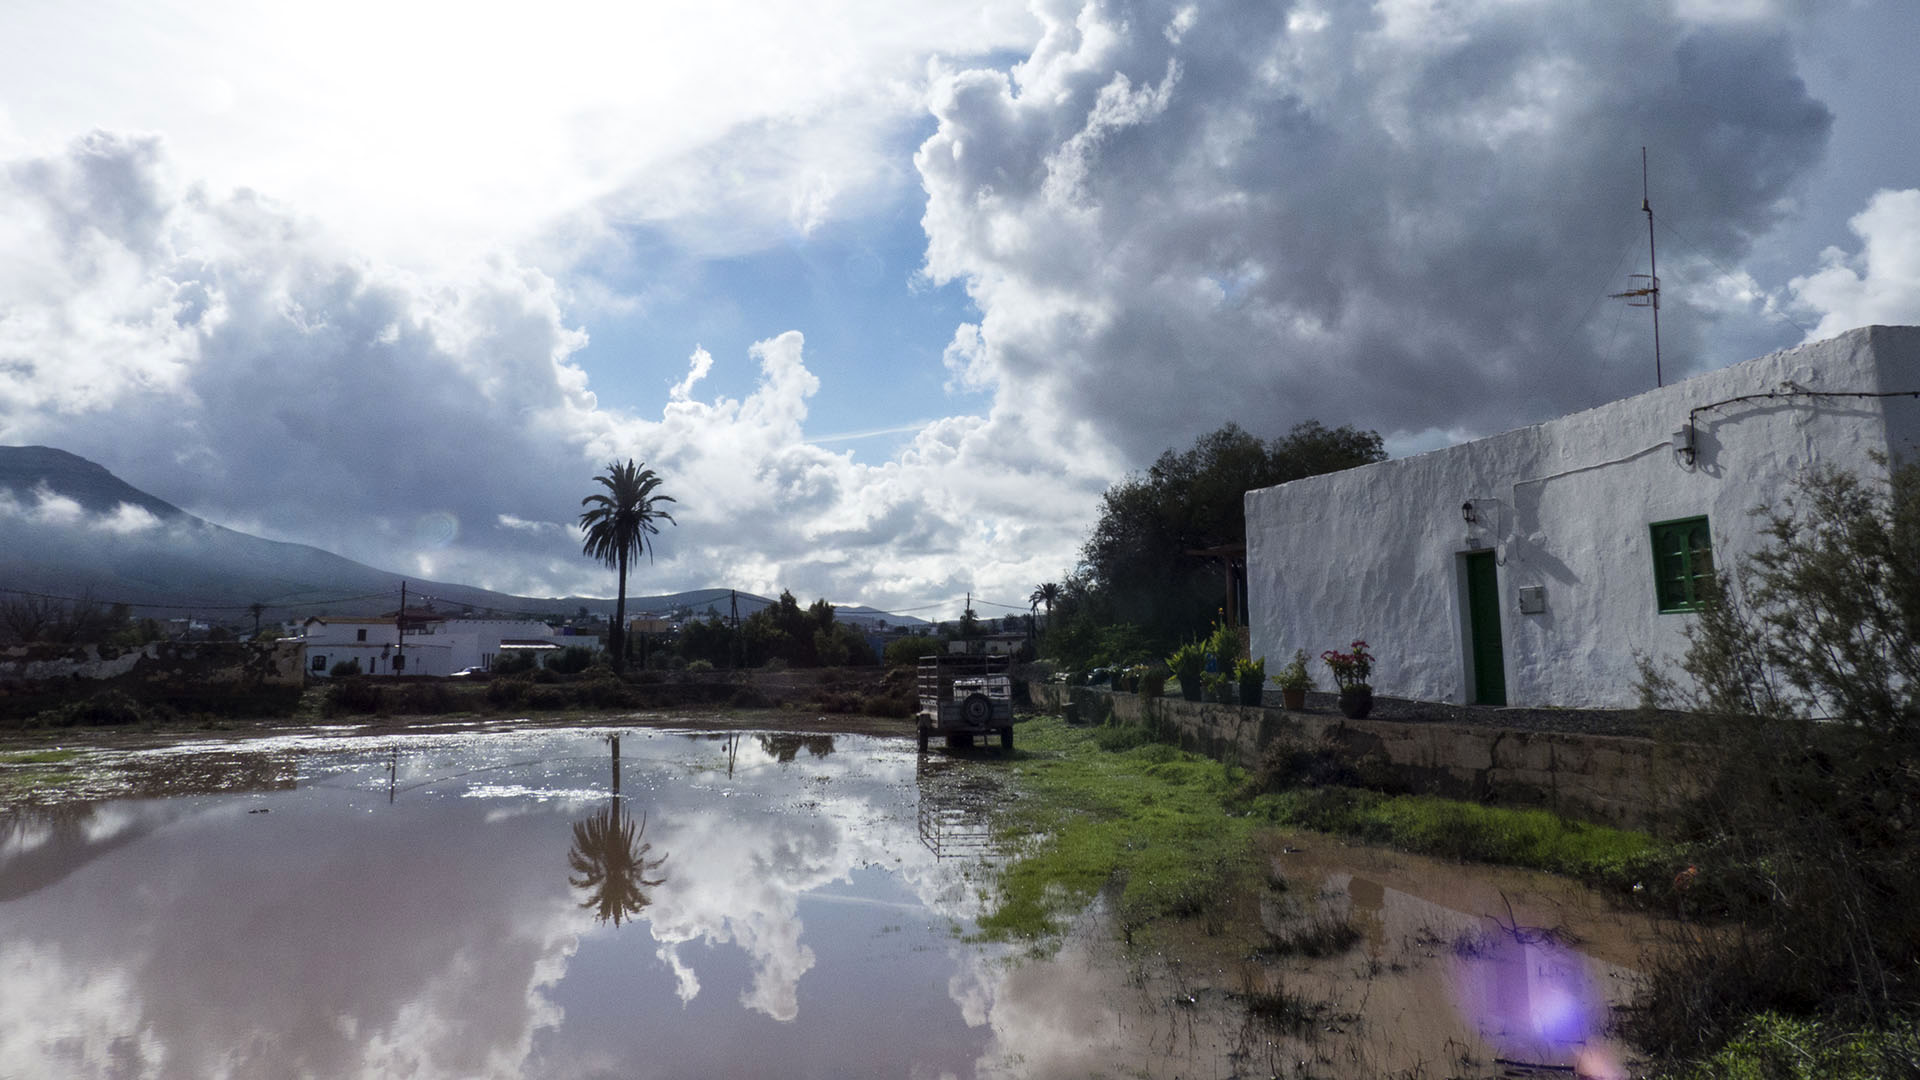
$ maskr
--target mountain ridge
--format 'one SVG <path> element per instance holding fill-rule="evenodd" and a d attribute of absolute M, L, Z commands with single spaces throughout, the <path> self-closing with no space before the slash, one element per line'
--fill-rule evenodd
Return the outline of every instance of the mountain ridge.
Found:
<path fill-rule="evenodd" d="M 508 614 L 569 615 L 581 609 L 611 615 L 615 600 L 595 597 L 528 597 L 381 570 L 310 545 L 265 539 L 209 522 L 123 481 L 103 466 L 57 447 L 0 445 L 0 591 L 128 603 L 145 613 L 210 614 L 216 610 L 247 611 L 257 602 L 271 618 L 318 614 L 360 614 L 397 607 L 403 581 L 410 605 L 420 602 Z M 719 587 L 648 596 L 628 596 L 627 612 L 665 612 L 688 606 L 702 616 L 710 607 L 724 617 L 736 595 L 742 617 L 776 602 L 757 595 Z M 910 625 L 920 621 L 878 613 L 872 617 Z M 60 500 L 68 500 L 87 515 L 76 515 Z"/>

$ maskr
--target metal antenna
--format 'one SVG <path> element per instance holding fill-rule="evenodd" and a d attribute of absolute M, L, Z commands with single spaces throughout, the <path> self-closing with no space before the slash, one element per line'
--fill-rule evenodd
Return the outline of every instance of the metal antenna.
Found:
<path fill-rule="evenodd" d="M 1643 287 L 1609 295 L 1613 298 L 1626 298 L 1630 306 L 1650 307 L 1652 311 L 1656 376 L 1656 386 L 1663 386 L 1658 319 L 1660 286 L 1658 278 L 1654 236 L 1654 220 L 1648 196 L 1647 148 L 1643 146 L 1643 198 L 1642 209 L 1647 215 L 1649 242 L 1650 273 L 1646 275 L 1630 274 L 1630 280 L 1644 280 L 1647 284 Z"/>

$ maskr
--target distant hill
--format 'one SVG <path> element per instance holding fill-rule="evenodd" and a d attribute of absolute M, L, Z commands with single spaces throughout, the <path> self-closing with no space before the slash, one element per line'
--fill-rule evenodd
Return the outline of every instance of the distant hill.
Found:
<path fill-rule="evenodd" d="M 613 598 L 531 598 L 382 571 L 311 546 L 267 540 L 210 523 L 126 483 L 95 462 L 55 448 L 0 446 L 0 589 L 141 604 L 141 615 L 227 615 L 226 622 L 243 623 L 250 604 L 262 603 L 264 619 L 275 621 L 313 614 L 365 613 L 397 607 L 400 584 L 406 581 L 410 604 L 427 601 L 444 610 L 470 608 L 500 613 L 572 615 L 583 607 L 594 613 L 612 614 Z M 698 615 L 730 613 L 730 589 L 712 588 L 665 595 L 627 597 L 628 612 L 669 612 L 686 606 Z M 769 598 L 738 592 L 741 617 L 774 603 Z M 920 622 L 879 613 L 891 626 Z"/>

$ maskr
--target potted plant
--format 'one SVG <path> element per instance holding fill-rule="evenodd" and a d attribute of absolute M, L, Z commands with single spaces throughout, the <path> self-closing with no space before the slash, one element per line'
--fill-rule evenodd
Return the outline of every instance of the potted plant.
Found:
<path fill-rule="evenodd" d="M 1283 708 L 1296 712 L 1304 709 L 1306 692 L 1313 687 L 1313 681 L 1308 670 L 1308 657 L 1303 649 L 1296 649 L 1293 660 L 1272 678 L 1281 690 Z"/>
<path fill-rule="evenodd" d="M 1206 700 L 1217 703 L 1232 704 L 1236 702 L 1237 696 L 1233 675 L 1228 671 L 1205 672 L 1202 677 L 1206 688 Z"/>
<path fill-rule="evenodd" d="M 1258 706 L 1262 704 L 1262 695 L 1266 678 L 1265 673 L 1264 657 L 1254 660 L 1243 659 L 1234 661 L 1233 674 L 1238 682 L 1239 704 L 1246 706 Z"/>
<path fill-rule="evenodd" d="M 1182 697 L 1190 702 L 1202 700 L 1202 687 L 1201 676 L 1205 666 L 1206 649 L 1199 643 L 1190 642 L 1179 647 L 1167 658 L 1166 665 L 1179 682 Z"/>
<path fill-rule="evenodd" d="M 1367 650 L 1367 643 L 1363 640 L 1355 640 L 1351 645 L 1351 651 L 1344 653 L 1334 650 L 1326 650 L 1320 657 L 1333 673 L 1339 692 L 1339 708 L 1348 719 L 1362 719 L 1371 711 L 1372 693 L 1369 681 L 1373 659 Z"/>
<path fill-rule="evenodd" d="M 1158 698 L 1164 694 L 1166 683 L 1170 673 L 1165 666 L 1156 664 L 1142 667 L 1137 693 L 1144 698 Z"/>

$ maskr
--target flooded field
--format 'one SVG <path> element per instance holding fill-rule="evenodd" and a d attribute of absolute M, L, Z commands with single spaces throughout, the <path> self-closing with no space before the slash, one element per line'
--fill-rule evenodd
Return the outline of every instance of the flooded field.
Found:
<path fill-rule="evenodd" d="M 118 798 L 10 810 L 0 817 L 0 1077 L 321 1077 L 1032 1076 L 1434 1076 L 1609 1074 L 1620 1054 L 1597 1035 L 1607 1001 L 1623 999 L 1651 929 L 1541 875 L 1474 870 L 1307 837 L 1276 841 L 1253 907 L 1263 947 L 1224 953 L 1208 935 L 1124 949 L 1096 905 L 1062 944 L 1039 952 L 971 940 L 992 883 L 986 811 L 1009 793 L 998 757 L 921 759 L 910 740 L 862 736 L 569 729 L 472 731 L 381 737 L 316 735 L 113 753 Z"/>

